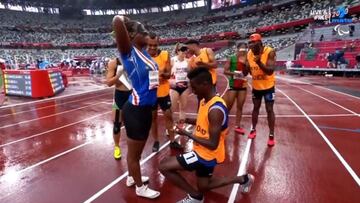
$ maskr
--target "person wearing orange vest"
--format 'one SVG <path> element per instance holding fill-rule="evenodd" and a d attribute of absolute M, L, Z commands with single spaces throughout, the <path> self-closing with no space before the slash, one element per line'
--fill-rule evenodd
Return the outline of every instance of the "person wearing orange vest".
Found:
<path fill-rule="evenodd" d="M 152 151 L 156 153 L 159 149 L 160 145 L 158 134 L 158 124 L 157 120 L 158 114 L 157 110 L 160 105 L 160 109 L 164 112 L 166 128 L 170 139 L 170 148 L 175 149 L 182 149 L 181 145 L 175 140 L 175 136 L 173 128 L 174 123 L 173 120 L 171 108 L 170 88 L 170 84 L 169 80 L 171 76 L 171 72 L 170 57 L 168 51 L 162 51 L 158 48 L 159 46 L 159 38 L 155 33 L 150 33 L 148 39 L 148 52 L 153 59 L 158 65 L 159 69 L 159 86 L 157 90 L 157 103 L 153 106 L 152 121 L 152 127 L 151 129 L 154 140 L 155 140 L 153 146 Z"/>
<path fill-rule="evenodd" d="M 190 58 L 189 64 L 191 68 L 203 67 L 207 68 L 210 73 L 211 73 L 212 78 L 212 82 L 216 87 L 217 77 L 216 69 L 217 67 L 217 63 L 215 59 L 215 55 L 212 49 L 210 48 L 200 48 L 200 43 L 196 40 L 191 39 L 184 43 L 188 46 L 188 52 L 194 56 Z"/>
<path fill-rule="evenodd" d="M 254 105 L 252 115 L 252 128 L 248 138 L 253 139 L 256 137 L 256 127 L 258 119 L 259 111 L 261 104 L 262 97 L 264 97 L 266 109 L 268 120 L 268 125 L 270 130 L 268 142 L 268 146 L 270 147 L 274 146 L 275 142 L 274 138 L 275 116 L 273 108 L 274 103 L 275 99 L 275 75 L 274 71 L 276 59 L 276 54 L 275 50 L 268 46 L 264 46 L 262 42 L 262 38 L 260 34 L 255 33 L 250 36 L 249 46 L 250 50 L 248 52 L 247 57 L 249 65 L 244 71 L 244 75 L 251 74 L 252 78 L 252 99 Z"/>
<path fill-rule="evenodd" d="M 240 176 L 218 178 L 212 176 L 215 166 L 225 161 L 225 139 L 228 132 L 228 111 L 225 102 L 221 97 L 217 96 L 212 83 L 212 76 L 206 67 L 199 67 L 190 71 L 188 75 L 193 92 L 200 100 L 200 104 L 196 120 L 187 118 L 184 122 L 195 125 L 195 132 L 191 133 L 183 129 L 179 126 L 175 126 L 175 131 L 179 134 L 194 140 L 194 146 L 193 151 L 175 156 L 167 157 L 160 161 L 159 171 L 171 182 L 188 193 L 187 197 L 179 202 L 186 202 L 199 203 L 204 201 L 204 192 L 231 184 L 240 184 L 240 188 L 243 193 L 249 192 L 254 181 L 254 176 L 247 174 Z M 196 171 L 197 181 L 197 189 L 183 178 L 178 171 Z"/>

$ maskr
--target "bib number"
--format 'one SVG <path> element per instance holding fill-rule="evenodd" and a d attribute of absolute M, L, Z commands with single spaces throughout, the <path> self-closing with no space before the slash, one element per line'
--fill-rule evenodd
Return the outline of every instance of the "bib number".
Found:
<path fill-rule="evenodd" d="M 159 72 L 157 71 L 149 71 L 149 87 L 150 91 L 152 89 L 158 88 L 159 84 Z"/>
<path fill-rule="evenodd" d="M 183 82 L 187 82 L 187 73 L 185 72 L 178 72 L 180 73 L 176 73 L 175 77 L 176 83 Z"/>
<path fill-rule="evenodd" d="M 185 162 L 189 165 L 196 162 L 197 160 L 198 162 L 198 158 L 195 152 L 191 151 L 193 152 L 189 152 L 185 154 L 183 154 L 183 155 Z"/>

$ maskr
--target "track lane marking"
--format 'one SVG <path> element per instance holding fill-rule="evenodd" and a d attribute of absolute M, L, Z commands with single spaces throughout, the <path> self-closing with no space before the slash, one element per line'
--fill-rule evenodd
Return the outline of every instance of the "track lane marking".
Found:
<path fill-rule="evenodd" d="M 334 146 L 325 135 L 314 122 L 299 105 L 284 92 L 278 88 L 277 89 L 277 90 L 290 100 L 295 106 L 298 110 L 300 110 L 311 124 L 316 130 L 333 152 L 349 173 L 356 183 L 360 186 L 360 179 L 351 167 L 345 160 L 342 156 Z"/>
<path fill-rule="evenodd" d="M 92 104 L 77 108 L 65 111 L 63 111 L 59 113 L 52 114 L 45 116 L 33 119 L 22 121 L 15 123 L 2 126 L 0 126 L 0 129 L 2 129 L 18 125 L 35 121 L 39 120 L 56 116 L 75 111 L 82 109 L 83 109 L 93 106 L 103 103 L 104 102 L 98 102 L 93 104 Z"/>
<path fill-rule="evenodd" d="M 87 118 L 79 121 L 75 122 L 62 126 L 46 131 L 29 136 L 28 136 L 24 138 L 9 142 L 5 144 L 0 145 L 0 148 L 3 147 L 7 146 L 20 142 L 36 137 L 49 133 L 65 128 L 69 127 L 70 126 L 76 125 L 76 124 L 84 122 L 104 115 L 107 114 L 111 113 L 111 111 L 107 111 L 107 112 L 93 116 Z"/>

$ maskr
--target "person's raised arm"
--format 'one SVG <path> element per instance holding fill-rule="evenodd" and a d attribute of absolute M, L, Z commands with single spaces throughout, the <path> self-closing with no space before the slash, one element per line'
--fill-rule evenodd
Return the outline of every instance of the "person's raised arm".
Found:
<path fill-rule="evenodd" d="M 200 61 L 196 63 L 197 66 L 201 66 L 205 67 L 209 69 L 216 69 L 217 67 L 217 62 L 215 58 L 215 55 L 212 49 L 208 48 L 206 48 L 206 52 L 208 56 L 209 60 L 210 61 L 206 63 L 201 61 Z"/>
<path fill-rule="evenodd" d="M 126 28 L 125 23 L 129 20 L 127 17 L 116 15 L 113 19 L 112 25 L 113 29 L 115 32 L 115 37 L 118 51 L 122 54 L 129 54 L 131 51 L 131 44 L 128 32 Z"/>
<path fill-rule="evenodd" d="M 170 79 L 171 77 L 171 64 L 170 55 L 168 52 L 167 57 L 167 59 L 164 71 L 162 74 L 162 77 L 165 79 Z"/>
<path fill-rule="evenodd" d="M 217 68 L 217 62 L 215 58 L 215 54 L 212 49 L 208 48 L 207 47 L 206 51 L 208 55 L 209 61 L 206 65 L 210 68 L 215 68 L 213 69 Z"/>
<path fill-rule="evenodd" d="M 266 73 L 264 74 L 271 75 L 274 73 L 276 61 L 276 54 L 274 50 L 270 52 L 268 57 L 267 64 L 263 64 L 260 60 L 256 61 L 262 71 Z"/>

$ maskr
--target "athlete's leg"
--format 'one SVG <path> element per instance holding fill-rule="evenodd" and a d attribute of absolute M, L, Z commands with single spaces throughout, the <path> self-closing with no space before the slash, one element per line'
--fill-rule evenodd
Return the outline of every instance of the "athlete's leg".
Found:
<path fill-rule="evenodd" d="M 238 91 L 237 98 L 237 102 L 236 119 L 236 125 L 240 127 L 240 125 L 242 117 L 243 108 L 246 98 L 247 92 L 246 88 L 245 90 Z"/>
<path fill-rule="evenodd" d="M 177 159 L 176 157 L 172 156 L 168 157 L 167 157 L 162 160 L 161 160 L 159 168 L 160 172 L 165 176 L 167 180 L 174 184 L 178 187 L 192 196 L 202 196 L 202 194 L 197 191 L 192 185 L 188 183 L 184 177 L 180 175 L 179 171 L 186 170 L 180 164 Z"/>
<path fill-rule="evenodd" d="M 237 95 L 237 91 L 229 90 L 227 90 L 227 91 L 223 97 L 224 100 L 227 106 L 229 112 L 230 112 L 235 101 Z"/>
<path fill-rule="evenodd" d="M 185 121 L 186 115 L 186 109 L 185 111 L 187 104 L 188 98 L 190 94 L 190 88 L 188 88 L 180 95 L 179 110 L 179 115 L 180 113 L 179 117 L 180 121 Z"/>
<path fill-rule="evenodd" d="M 180 97 L 179 93 L 175 90 L 170 90 L 170 95 L 172 104 L 171 107 L 172 112 L 174 112 L 178 109 L 176 108 L 177 106 L 180 113 L 180 100 L 179 102 Z"/>
<path fill-rule="evenodd" d="M 252 121 L 252 129 L 256 129 L 256 126 L 258 121 L 259 109 L 260 111 L 262 97 L 253 96 L 253 100 L 252 98 L 253 104 Z"/>
<path fill-rule="evenodd" d="M 153 137 L 154 141 L 152 150 L 153 152 L 157 152 L 159 150 L 160 142 L 159 144 L 158 127 L 158 113 L 157 104 L 155 109 L 155 106 L 152 112 L 152 118 L 151 133 Z"/>

